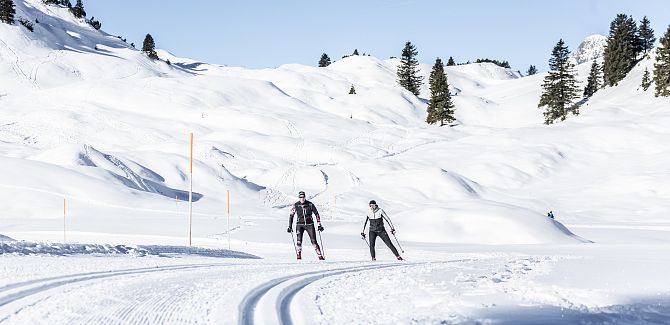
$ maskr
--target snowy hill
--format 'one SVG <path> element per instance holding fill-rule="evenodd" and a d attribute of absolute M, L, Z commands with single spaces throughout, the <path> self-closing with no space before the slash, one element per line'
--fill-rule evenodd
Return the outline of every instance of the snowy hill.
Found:
<path fill-rule="evenodd" d="M 635 220 L 643 223 L 658 220 L 668 211 L 663 202 L 664 164 L 657 156 L 668 147 L 664 128 L 666 99 L 658 99 L 637 90 L 645 60 L 617 87 L 598 92 L 582 110 L 582 114 L 558 125 L 545 126 L 537 105 L 543 74 L 521 78 L 515 72 L 487 63 L 446 67 L 455 102 L 458 126 L 449 129 L 425 125 L 427 84 L 419 98 L 396 85 L 397 61 L 357 55 L 340 60 L 325 68 L 289 64 L 273 69 L 255 70 L 204 63 L 159 51 L 161 58 L 171 60 L 172 66 L 148 58 L 115 37 L 99 31 L 72 17 L 66 10 L 33 0 L 17 3 L 17 16 L 40 20 L 33 34 L 19 26 L 0 25 L 0 53 L 4 70 L 0 71 L 2 122 L 0 128 L 0 166 L 9 172 L 0 185 L 0 194 L 12 198 L 0 217 L 16 226 L 0 231 L 15 238 L 60 238 L 63 197 L 68 200 L 69 227 L 80 234 L 80 240 L 89 240 L 100 234 L 168 236 L 174 242 L 183 240 L 188 186 L 188 132 L 194 132 L 195 236 L 204 243 L 225 231 L 226 190 L 232 191 L 234 238 L 282 243 L 284 234 L 278 233 L 298 190 L 304 190 L 322 212 L 332 234 L 345 236 L 359 232 L 369 199 L 376 199 L 404 229 L 403 239 L 417 242 L 506 244 L 583 242 L 559 223 L 544 216 L 553 209 L 561 222 L 582 223 Z M 585 80 L 589 60 L 600 52 L 601 37 L 589 37 L 575 56 L 588 62 L 579 66 L 580 80 Z M 427 81 L 431 64 L 422 64 L 422 73 Z M 358 94 L 347 94 L 353 84 Z M 143 236 L 126 240 L 146 241 Z"/>

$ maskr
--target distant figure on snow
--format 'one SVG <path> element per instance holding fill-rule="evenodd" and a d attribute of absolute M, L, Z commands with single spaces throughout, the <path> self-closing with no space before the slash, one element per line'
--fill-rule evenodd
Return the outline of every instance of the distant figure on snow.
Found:
<path fill-rule="evenodd" d="M 316 233 L 314 225 L 313 214 L 316 218 L 316 222 L 319 224 L 317 230 L 320 232 L 324 230 L 323 226 L 321 224 L 319 214 L 314 204 L 306 199 L 304 191 L 299 191 L 299 201 L 294 204 L 290 213 L 289 224 L 287 232 L 292 233 L 294 228 L 292 228 L 294 216 L 297 214 L 296 226 L 297 240 L 297 245 L 296 249 L 297 259 L 301 260 L 302 244 L 302 240 L 304 231 L 308 231 L 307 232 L 318 256 L 319 260 L 325 260 L 325 259 L 317 242 Z"/>
<path fill-rule="evenodd" d="M 384 225 L 385 220 L 391 228 L 391 233 L 395 234 L 396 231 L 390 219 L 383 209 L 378 207 L 375 200 L 371 200 L 369 203 L 369 207 L 371 211 L 367 217 L 364 225 L 363 232 L 360 233 L 364 240 L 366 236 L 365 231 L 368 221 L 370 221 L 369 236 L 369 245 L 371 257 L 374 262 L 376 260 L 375 247 L 376 238 L 380 237 L 391 250 L 398 260 L 403 260 L 395 247 L 392 243 L 387 232 L 386 231 Z"/>
<path fill-rule="evenodd" d="M 549 218 L 554 219 L 554 216 L 553 211 L 549 211 L 547 215 Z"/>

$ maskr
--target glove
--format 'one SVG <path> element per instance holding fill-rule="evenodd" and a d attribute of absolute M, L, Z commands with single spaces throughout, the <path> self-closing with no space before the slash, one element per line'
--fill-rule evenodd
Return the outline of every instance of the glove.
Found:
<path fill-rule="evenodd" d="M 292 228 L 290 225 L 287 229 L 288 234 L 289 233 L 292 233 Z"/>
<path fill-rule="evenodd" d="M 391 229 L 391 232 L 394 236 L 396 232 L 396 230 L 395 229 Z"/>
<path fill-rule="evenodd" d="M 361 232 L 362 239 L 365 239 L 366 237 L 366 236 L 364 232 Z"/>
<path fill-rule="evenodd" d="M 320 232 L 324 231 L 324 227 L 320 224 L 319 223 L 317 230 Z"/>

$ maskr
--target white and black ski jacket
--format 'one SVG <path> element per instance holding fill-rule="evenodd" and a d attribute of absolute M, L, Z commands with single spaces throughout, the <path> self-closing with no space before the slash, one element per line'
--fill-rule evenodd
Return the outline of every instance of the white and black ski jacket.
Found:
<path fill-rule="evenodd" d="M 392 230 L 396 228 L 393 225 L 390 218 L 383 209 L 378 207 L 374 210 L 371 210 L 367 217 L 364 226 L 363 231 L 364 233 L 368 220 L 370 221 L 370 231 L 377 232 L 385 231 L 384 224 L 384 220 L 388 223 Z"/>

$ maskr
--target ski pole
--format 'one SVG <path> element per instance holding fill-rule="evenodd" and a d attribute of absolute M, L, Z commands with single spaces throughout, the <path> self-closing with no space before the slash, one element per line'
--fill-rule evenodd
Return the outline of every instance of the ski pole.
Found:
<path fill-rule="evenodd" d="M 396 242 L 401 250 L 402 253 L 404 253 L 404 251 L 401 246 L 395 234 L 393 232 L 392 234 L 394 237 L 396 241 Z"/>
<path fill-rule="evenodd" d="M 366 242 L 366 243 L 369 248 L 370 246 L 370 245 L 366 238 L 364 237 L 361 238 Z"/>
<path fill-rule="evenodd" d="M 322 241 L 321 231 L 319 231 L 319 237 L 321 248 L 321 253 L 324 258 L 325 258 L 325 251 Z"/>
<path fill-rule="evenodd" d="M 294 232 L 290 232 L 290 233 L 292 240 L 295 252 L 296 252 L 296 256 L 298 255 L 298 251 L 295 243 L 295 239 L 293 233 Z"/>

